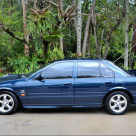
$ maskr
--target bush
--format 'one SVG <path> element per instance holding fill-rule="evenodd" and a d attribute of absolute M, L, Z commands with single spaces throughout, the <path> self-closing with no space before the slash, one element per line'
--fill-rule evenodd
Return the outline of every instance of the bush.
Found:
<path fill-rule="evenodd" d="M 4 74 L 3 75 L 1 68 L 0 70 L 0 76 L 1 78 Z"/>
<path fill-rule="evenodd" d="M 20 56 L 16 59 L 17 58 L 11 59 L 9 59 L 8 64 L 13 67 L 13 72 L 11 73 L 15 74 L 13 73 L 18 74 L 25 74 L 33 71 L 39 68 L 40 66 L 40 64 L 38 62 L 42 61 L 42 59 L 40 59 L 35 56 L 30 57 L 28 56 Z"/>

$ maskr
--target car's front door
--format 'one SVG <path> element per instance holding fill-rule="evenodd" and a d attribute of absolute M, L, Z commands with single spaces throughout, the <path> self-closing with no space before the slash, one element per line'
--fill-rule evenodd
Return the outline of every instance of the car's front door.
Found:
<path fill-rule="evenodd" d="M 74 84 L 73 72 L 74 66 L 74 62 L 72 61 L 68 61 L 70 62 L 60 62 L 56 63 L 45 70 L 41 73 L 40 74 L 45 78 L 41 81 L 32 79 L 28 81 L 27 89 L 28 97 L 29 104 L 34 105 L 59 105 L 66 104 L 64 105 L 70 104 L 74 104 L 73 88 Z"/>
<path fill-rule="evenodd" d="M 87 105 L 87 104 L 91 106 L 100 106 L 101 104 L 101 100 L 104 93 L 105 92 L 109 89 L 114 85 L 114 76 L 113 72 L 109 69 L 103 64 L 101 62 L 95 61 L 81 61 L 77 62 L 77 77 L 75 80 L 75 104 L 82 105 Z"/>

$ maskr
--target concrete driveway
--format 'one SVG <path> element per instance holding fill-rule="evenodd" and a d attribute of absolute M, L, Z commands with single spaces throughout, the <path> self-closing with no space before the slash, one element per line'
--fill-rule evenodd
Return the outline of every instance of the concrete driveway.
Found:
<path fill-rule="evenodd" d="M 104 108 L 71 108 L 51 109 L 23 109 L 12 115 L 6 115 L 8 116 L 0 115 L 0 135 L 135 135 L 136 133 L 136 105 L 131 105 L 131 107 L 129 111 L 124 115 L 117 116 L 113 115 L 109 115 L 105 110 Z"/>

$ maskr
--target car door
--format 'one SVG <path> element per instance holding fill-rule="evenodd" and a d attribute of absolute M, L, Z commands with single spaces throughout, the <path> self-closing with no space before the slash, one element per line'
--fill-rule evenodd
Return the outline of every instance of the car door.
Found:
<path fill-rule="evenodd" d="M 104 93 L 106 91 L 111 88 L 114 84 L 114 73 L 108 68 L 105 65 L 98 61 L 78 61 L 77 64 L 77 75 L 75 81 L 75 104 L 84 105 L 99 106 L 101 105 L 101 100 Z"/>
<path fill-rule="evenodd" d="M 54 64 L 46 69 L 42 72 L 40 74 L 45 78 L 41 81 L 32 79 L 28 81 L 27 89 L 28 97 L 29 104 L 34 105 L 53 105 L 74 104 L 73 88 L 74 84 L 73 73 L 74 66 L 74 62 L 72 61 L 68 62 L 59 62 Z"/>

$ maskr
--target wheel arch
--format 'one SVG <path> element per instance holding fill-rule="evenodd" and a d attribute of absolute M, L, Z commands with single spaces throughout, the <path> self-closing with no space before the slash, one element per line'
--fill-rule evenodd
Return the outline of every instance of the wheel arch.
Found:
<path fill-rule="evenodd" d="M 18 100 L 20 106 L 20 103 L 22 107 L 22 103 L 19 97 L 14 91 L 13 89 L 9 88 L 2 88 L 1 87 L 0 92 L 5 91 L 13 93 L 16 97 Z"/>
<path fill-rule="evenodd" d="M 112 93 L 115 92 L 120 91 L 125 93 L 129 96 L 130 100 L 131 103 L 134 104 L 134 99 L 132 95 L 128 90 L 124 88 L 120 89 L 119 88 L 117 89 L 113 89 L 107 92 L 103 98 L 102 101 L 102 105 L 104 105 L 107 97 Z"/>

